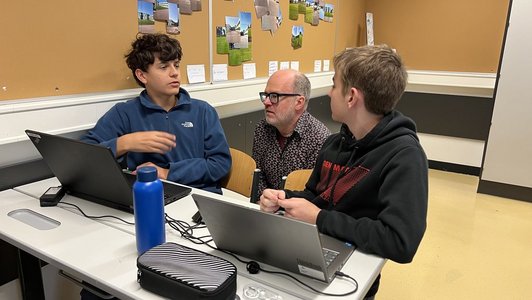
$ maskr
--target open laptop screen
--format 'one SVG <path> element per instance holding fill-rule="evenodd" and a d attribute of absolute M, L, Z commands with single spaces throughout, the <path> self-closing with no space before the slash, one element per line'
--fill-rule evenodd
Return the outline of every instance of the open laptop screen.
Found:
<path fill-rule="evenodd" d="M 327 282 L 331 281 L 335 271 L 340 269 L 351 254 L 354 248 L 351 244 L 342 242 L 325 235 L 320 235 L 315 225 L 303 222 L 279 215 L 263 212 L 255 208 L 250 208 L 248 203 L 241 205 L 217 198 L 196 194 L 191 194 L 217 247 L 245 257 L 275 266 L 295 273 L 304 275 Z M 324 248 L 338 252 L 335 262 L 328 264 L 323 253 Z"/>
<path fill-rule="evenodd" d="M 26 129 L 26 133 L 43 158 L 46 163 L 68 193 L 78 197 L 129 212 L 133 212 L 132 186 L 116 161 L 111 150 L 100 145 L 89 144 L 76 140 Z M 171 199 L 176 200 L 187 195 L 191 190 L 190 188 L 171 184 L 165 184 L 165 193 L 169 193 L 169 187 L 173 189 Z"/>

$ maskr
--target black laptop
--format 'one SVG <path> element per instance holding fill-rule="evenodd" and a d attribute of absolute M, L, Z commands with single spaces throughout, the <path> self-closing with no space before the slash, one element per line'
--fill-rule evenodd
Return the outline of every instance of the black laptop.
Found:
<path fill-rule="evenodd" d="M 107 206 L 129 212 L 133 212 L 133 202 L 132 187 L 136 177 L 122 170 L 110 149 L 100 145 L 90 144 L 77 140 L 26 129 L 26 133 L 39 152 L 48 166 L 61 183 L 66 192 L 75 196 Z M 169 183 L 163 181 L 165 205 L 177 200 L 191 193 L 191 188 Z"/>

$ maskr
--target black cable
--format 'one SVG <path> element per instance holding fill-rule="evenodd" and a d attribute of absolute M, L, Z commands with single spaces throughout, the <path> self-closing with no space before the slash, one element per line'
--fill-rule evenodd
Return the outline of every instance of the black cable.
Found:
<path fill-rule="evenodd" d="M 78 209 L 82 214 L 84 216 L 91 219 L 95 219 L 112 218 L 116 219 L 129 225 L 135 225 L 135 223 L 127 221 L 118 217 L 111 215 L 93 216 L 88 215 L 78 206 L 74 204 L 66 202 L 60 202 L 58 203 L 59 207 L 61 204 L 69 205 L 74 207 Z"/>
<path fill-rule="evenodd" d="M 174 219 L 167 214 L 165 214 L 167 223 L 174 229 L 180 233 L 182 237 L 196 244 L 204 244 L 212 249 L 220 251 L 229 255 L 247 266 L 254 261 L 247 261 L 242 259 L 235 254 L 229 251 L 223 250 L 209 244 L 212 240 L 212 238 L 208 240 L 203 240 L 206 238 L 210 238 L 210 235 L 198 237 L 193 236 L 193 229 L 206 228 L 206 225 L 195 224 L 197 225 L 191 225 L 184 221 Z M 358 282 L 352 277 L 337 270 L 334 274 L 340 277 L 345 277 L 351 279 L 355 285 L 355 289 L 351 291 L 341 294 L 333 294 L 320 291 L 307 284 L 290 274 L 283 272 L 273 271 L 262 268 L 259 264 L 255 262 L 259 270 L 271 274 L 283 275 L 292 279 L 301 285 L 316 293 L 328 296 L 338 296 L 338 297 L 351 295 L 358 291 Z"/>
<path fill-rule="evenodd" d="M 355 289 L 351 291 L 341 294 L 335 294 L 323 292 L 316 289 L 300 280 L 294 276 L 290 274 L 283 272 L 269 270 L 262 268 L 257 262 L 258 270 L 268 273 L 279 275 L 283 275 L 292 279 L 300 284 L 316 293 L 321 294 L 327 296 L 338 296 L 338 297 L 350 295 L 355 293 L 358 289 L 358 282 L 352 277 L 339 271 L 334 272 L 337 276 L 349 278 L 353 281 L 355 285 Z M 232 252 L 220 249 L 207 244 L 211 248 L 222 252 L 230 255 L 236 259 L 240 262 L 247 265 L 254 261 L 246 261 L 241 259 L 236 255 Z"/>
<path fill-rule="evenodd" d="M 204 240 L 204 239 L 212 237 L 210 235 L 198 237 L 195 237 L 193 234 L 194 229 L 199 229 L 206 228 L 206 226 L 202 224 L 198 224 L 192 225 L 186 222 L 181 220 L 177 220 L 171 217 L 165 213 L 165 219 L 168 225 L 172 228 L 180 233 L 182 237 L 196 244 L 206 244 L 212 241 L 212 239 Z"/>
<path fill-rule="evenodd" d="M 213 241 L 210 235 L 208 235 L 197 237 L 193 235 L 194 229 L 202 229 L 207 227 L 201 224 L 190 225 L 190 224 L 184 221 L 174 219 L 165 213 L 165 220 L 168 225 L 180 233 L 182 237 L 196 244 L 203 244 L 215 250 L 217 250 L 232 256 L 240 262 L 247 265 L 254 261 L 245 261 L 232 252 L 220 249 L 209 244 L 209 243 Z M 305 283 L 288 273 L 268 270 L 264 269 L 257 262 L 258 270 L 268 273 L 287 276 L 307 288 L 317 293 L 327 296 L 346 296 L 355 293 L 358 289 L 358 283 L 353 277 L 338 271 L 334 273 L 338 276 L 349 278 L 354 282 L 356 286 L 354 290 L 343 294 L 334 294 L 322 292 Z M 88 215 L 78 206 L 74 204 L 66 202 L 59 202 L 58 204 L 63 204 L 72 206 L 79 210 L 85 217 L 92 219 L 113 218 L 123 222 L 129 225 L 134 225 L 135 223 L 127 221 L 118 217 L 112 215 L 92 216 Z M 207 240 L 203 239 L 211 238 Z"/>

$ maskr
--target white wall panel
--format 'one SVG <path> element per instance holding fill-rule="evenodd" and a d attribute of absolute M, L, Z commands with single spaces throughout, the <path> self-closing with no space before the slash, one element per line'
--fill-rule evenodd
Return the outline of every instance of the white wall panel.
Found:
<path fill-rule="evenodd" d="M 495 100 L 491 126 L 489 134 L 481 180 L 528 187 L 532 187 L 532 128 L 530 124 L 532 113 L 532 23 L 531 19 L 532 13 L 532 0 L 513 0 L 508 30 L 506 38 L 500 73 Z"/>

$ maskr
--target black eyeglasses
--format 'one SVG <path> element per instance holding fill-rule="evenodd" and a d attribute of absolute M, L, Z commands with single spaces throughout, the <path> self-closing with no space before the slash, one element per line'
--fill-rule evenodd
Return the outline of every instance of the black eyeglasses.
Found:
<path fill-rule="evenodd" d="M 259 92 L 260 100 L 263 102 L 265 102 L 267 97 L 268 98 L 269 98 L 271 103 L 274 104 L 278 103 L 280 101 L 280 97 L 289 96 L 301 96 L 300 94 L 288 93 L 277 93 L 273 92 L 271 93 L 263 92 Z"/>

